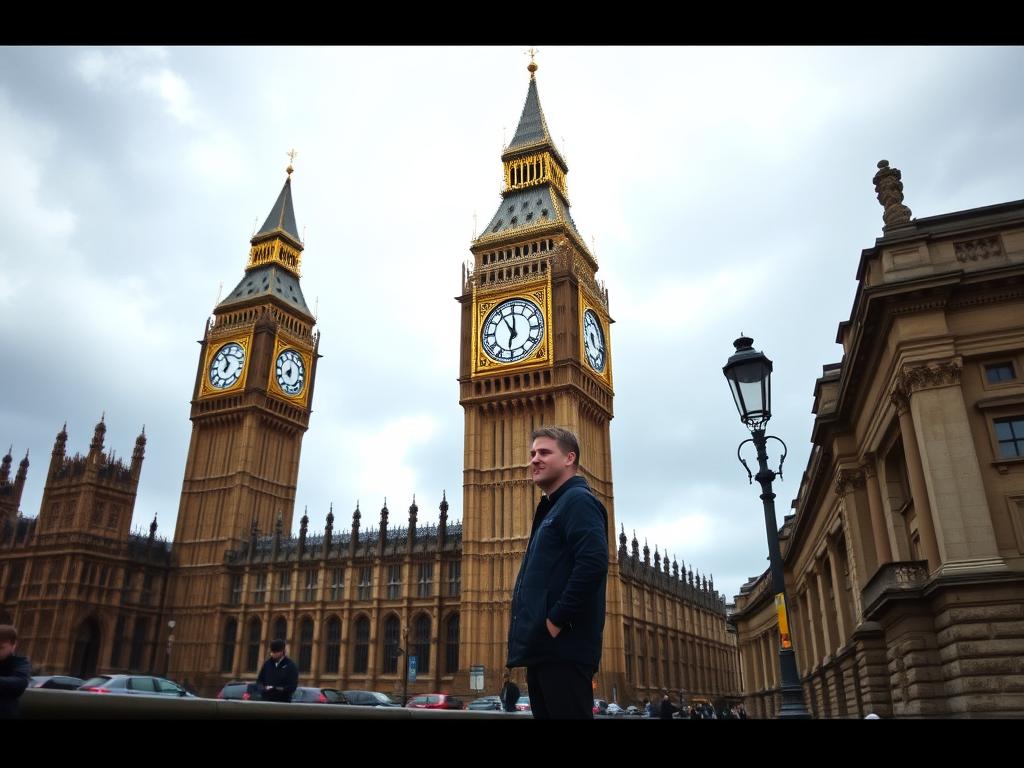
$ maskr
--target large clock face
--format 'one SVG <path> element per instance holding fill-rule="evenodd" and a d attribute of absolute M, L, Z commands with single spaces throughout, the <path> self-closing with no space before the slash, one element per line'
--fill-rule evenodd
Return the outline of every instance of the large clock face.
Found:
<path fill-rule="evenodd" d="M 304 363 L 300 354 L 292 349 L 287 349 L 278 354 L 275 370 L 277 383 L 283 392 L 291 396 L 299 395 L 304 387 L 305 375 Z"/>
<path fill-rule="evenodd" d="M 587 309 L 584 314 L 583 330 L 585 351 L 587 360 L 590 365 L 596 372 L 600 373 L 604 371 L 607 360 L 605 338 L 599 318 L 593 310 Z"/>
<path fill-rule="evenodd" d="M 514 298 L 503 302 L 493 309 L 484 322 L 481 335 L 481 340 L 485 353 L 493 360 L 500 363 L 509 363 L 521 360 L 531 354 L 542 341 L 544 333 L 544 318 L 538 306 L 528 299 Z"/>
<path fill-rule="evenodd" d="M 240 378 L 244 368 L 246 350 L 239 344 L 235 342 L 230 342 L 221 347 L 214 357 L 209 370 L 209 381 L 212 386 L 219 389 L 223 389 L 233 386 Z"/>

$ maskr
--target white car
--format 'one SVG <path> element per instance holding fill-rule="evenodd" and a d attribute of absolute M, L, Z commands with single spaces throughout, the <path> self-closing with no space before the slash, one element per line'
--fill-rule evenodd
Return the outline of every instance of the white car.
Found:
<path fill-rule="evenodd" d="M 625 710 L 615 702 L 613 702 L 608 704 L 605 714 L 609 716 L 621 716 L 625 715 Z"/>

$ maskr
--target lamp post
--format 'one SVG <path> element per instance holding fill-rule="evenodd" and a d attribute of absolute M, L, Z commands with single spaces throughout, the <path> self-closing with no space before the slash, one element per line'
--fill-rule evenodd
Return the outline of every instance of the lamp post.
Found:
<path fill-rule="evenodd" d="M 169 673 L 170 663 L 172 650 L 174 639 L 174 634 L 173 634 L 176 623 L 174 619 L 168 621 L 169 634 L 168 637 L 166 657 L 165 664 L 164 677 L 168 677 Z"/>
<path fill-rule="evenodd" d="M 408 634 L 409 630 L 406 626 L 402 631 L 403 643 L 403 647 L 398 649 L 398 654 L 403 657 L 403 677 L 402 700 L 402 706 L 406 706 L 407 699 L 409 668 L 408 639 Z"/>
<path fill-rule="evenodd" d="M 779 542 L 772 483 L 776 477 L 782 478 L 782 467 L 786 454 L 785 442 L 775 436 L 766 436 L 764 427 L 771 417 L 771 394 L 770 377 L 773 364 L 764 354 L 752 349 L 753 339 L 742 336 L 734 342 L 736 350 L 722 370 L 728 381 L 741 419 L 751 432 L 752 437 L 740 443 L 736 455 L 747 471 L 750 482 L 756 479 L 761 486 L 771 568 L 772 586 L 778 618 L 779 636 L 779 656 L 782 702 L 778 718 L 807 719 L 811 716 L 805 708 L 791 637 L 788 626 L 783 567 Z M 778 473 L 769 470 L 766 446 L 769 439 L 777 440 L 784 446 Z M 752 476 L 745 461 L 740 455 L 740 451 L 747 442 L 752 442 L 756 448 L 759 472 Z"/>

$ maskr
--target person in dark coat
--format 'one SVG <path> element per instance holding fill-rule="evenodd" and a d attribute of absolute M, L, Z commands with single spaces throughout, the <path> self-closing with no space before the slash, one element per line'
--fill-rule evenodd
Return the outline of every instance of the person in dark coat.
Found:
<path fill-rule="evenodd" d="M 672 719 L 673 715 L 676 710 L 669 697 L 668 693 L 665 693 L 660 704 L 660 711 L 659 715 L 660 719 Z"/>
<path fill-rule="evenodd" d="M 256 688 L 264 701 L 283 702 L 290 702 L 293 694 L 298 686 L 298 668 L 294 661 L 285 655 L 285 641 L 281 639 L 274 639 L 270 645 L 270 656 L 264 664 L 258 676 Z"/>
<path fill-rule="evenodd" d="M 500 696 L 505 712 L 515 712 L 517 702 L 521 695 L 520 689 L 517 685 L 511 678 L 507 670 L 505 676 L 504 684 L 501 690 Z"/>
<path fill-rule="evenodd" d="M 593 719 L 593 680 L 601 655 L 605 618 L 608 559 L 607 510 L 578 472 L 580 452 L 578 440 L 571 431 L 558 427 L 546 427 L 533 431 L 529 465 L 533 480 L 544 493 L 536 510 L 527 547 L 513 591 L 506 666 L 526 668 L 533 716 L 538 719 L 563 718 Z"/>
<path fill-rule="evenodd" d="M 28 658 L 16 655 L 17 633 L 13 625 L 0 625 L 0 719 L 17 719 L 19 711 L 19 699 L 28 685 L 31 674 L 31 664 Z"/>

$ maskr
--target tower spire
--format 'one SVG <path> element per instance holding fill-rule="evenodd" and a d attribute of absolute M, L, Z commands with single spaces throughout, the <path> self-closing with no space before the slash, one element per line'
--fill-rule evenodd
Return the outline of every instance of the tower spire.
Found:
<path fill-rule="evenodd" d="M 299 235 L 294 210 L 291 184 L 294 167 L 290 164 L 286 168 L 287 176 L 283 186 L 263 225 L 251 238 L 249 258 L 245 268 L 246 273 L 238 285 L 217 303 L 217 309 L 232 308 L 236 305 L 263 302 L 269 298 L 283 303 L 290 311 L 297 311 L 311 321 L 313 317 L 306 303 L 299 284 L 303 243 Z M 293 159 L 297 153 L 293 150 L 287 154 Z"/>

